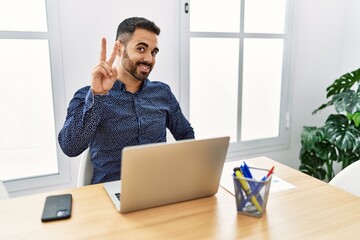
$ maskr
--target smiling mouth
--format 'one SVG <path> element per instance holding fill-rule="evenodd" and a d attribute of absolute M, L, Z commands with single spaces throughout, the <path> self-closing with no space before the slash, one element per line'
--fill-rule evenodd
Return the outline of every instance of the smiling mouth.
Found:
<path fill-rule="evenodd" d="M 138 64 L 138 67 L 144 72 L 149 72 L 150 70 L 150 66 L 145 64 Z"/>

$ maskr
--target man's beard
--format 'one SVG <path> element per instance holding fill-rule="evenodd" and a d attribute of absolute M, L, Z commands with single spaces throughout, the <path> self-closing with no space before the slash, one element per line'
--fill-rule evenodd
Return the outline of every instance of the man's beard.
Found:
<path fill-rule="evenodd" d="M 153 65 L 149 63 L 142 61 L 135 63 L 131 60 L 128 54 L 126 48 L 123 54 L 122 65 L 125 70 L 126 71 L 136 79 L 139 81 L 145 81 L 148 77 L 153 67 Z M 140 65 L 148 66 L 149 67 L 149 71 L 147 72 L 137 71 Z"/>

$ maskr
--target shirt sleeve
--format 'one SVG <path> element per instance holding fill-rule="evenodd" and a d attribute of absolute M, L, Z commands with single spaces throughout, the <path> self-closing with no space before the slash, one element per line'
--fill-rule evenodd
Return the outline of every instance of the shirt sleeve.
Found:
<path fill-rule="evenodd" d="M 62 129 L 60 131 L 58 137 L 59 144 L 63 151 L 66 155 L 72 157 L 77 156 L 83 152 L 89 145 L 101 120 L 101 103 L 104 97 L 105 99 L 107 95 L 94 95 L 90 87 L 86 87 L 77 91 L 68 106 L 66 119 Z"/>
<path fill-rule="evenodd" d="M 194 131 L 191 125 L 182 112 L 179 104 L 177 100 L 171 91 L 170 87 L 166 85 L 169 97 L 169 109 L 167 120 L 167 127 L 170 131 L 176 140 L 194 139 L 195 137 Z"/>

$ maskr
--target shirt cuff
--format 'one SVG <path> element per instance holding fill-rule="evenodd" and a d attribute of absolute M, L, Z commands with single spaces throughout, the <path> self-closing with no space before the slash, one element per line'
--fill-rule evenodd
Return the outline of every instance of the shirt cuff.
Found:
<path fill-rule="evenodd" d="M 105 94 L 97 94 L 95 95 L 91 88 L 90 88 L 87 93 L 85 99 L 85 106 L 84 111 L 86 112 L 90 110 L 100 99 L 109 94 L 109 92 Z"/>

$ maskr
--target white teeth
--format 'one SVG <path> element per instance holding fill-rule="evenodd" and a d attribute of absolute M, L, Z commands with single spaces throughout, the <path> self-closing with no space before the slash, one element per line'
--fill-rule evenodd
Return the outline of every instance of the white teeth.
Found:
<path fill-rule="evenodd" d="M 144 65 L 139 65 L 140 67 L 141 68 L 145 70 L 147 70 L 151 67 Z"/>

